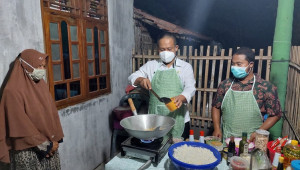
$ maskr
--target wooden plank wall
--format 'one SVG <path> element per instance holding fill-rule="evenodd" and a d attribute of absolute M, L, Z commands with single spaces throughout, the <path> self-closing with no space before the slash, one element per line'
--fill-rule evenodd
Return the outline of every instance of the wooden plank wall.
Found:
<path fill-rule="evenodd" d="M 291 123 L 295 130 L 298 135 L 300 134 L 300 98 L 299 100 L 300 92 L 300 46 L 293 46 L 291 49 L 290 57 L 289 70 L 288 75 L 287 90 L 285 106 L 286 114 L 287 118 L 291 121 Z M 290 127 L 287 122 L 288 121 L 284 121 L 283 130 L 283 136 L 288 135 L 290 139 L 296 139 L 295 135 Z"/>
<path fill-rule="evenodd" d="M 189 107 L 190 111 L 191 121 L 191 126 L 202 127 L 207 128 L 211 127 L 212 123 L 211 112 L 211 107 L 214 95 L 217 90 L 218 85 L 221 81 L 226 79 L 231 76 L 230 71 L 231 62 L 233 51 L 233 49 L 231 48 L 227 50 L 223 49 L 221 51 L 217 51 L 217 47 L 204 46 L 200 46 L 199 49 L 194 49 L 190 47 L 185 46 L 179 50 L 178 49 L 177 55 L 179 58 L 184 60 L 190 63 L 194 70 L 194 74 L 196 82 L 196 93 L 191 102 Z M 256 60 L 255 65 L 254 72 L 259 74 L 263 79 L 269 80 L 270 71 L 271 55 L 271 47 L 268 47 L 267 51 L 260 49 L 258 53 L 259 55 L 255 57 Z M 136 52 L 133 53 L 132 64 L 133 62 L 133 72 L 137 70 L 145 63 L 150 60 L 159 59 L 159 56 L 157 55 L 157 51 L 148 50 L 148 54 L 139 54 Z"/>

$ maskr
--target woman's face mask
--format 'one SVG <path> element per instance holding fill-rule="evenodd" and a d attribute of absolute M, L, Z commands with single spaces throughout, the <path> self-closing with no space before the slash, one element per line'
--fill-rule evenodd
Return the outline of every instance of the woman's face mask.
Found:
<path fill-rule="evenodd" d="M 32 80 L 37 81 L 38 81 L 44 78 L 46 74 L 46 70 L 44 69 L 40 69 L 32 67 L 31 65 L 22 59 L 20 57 L 20 60 L 27 64 L 29 66 L 34 70 L 32 71 L 34 72 L 30 73 L 26 70 L 26 71 L 28 74 L 32 79 Z"/>
<path fill-rule="evenodd" d="M 29 75 L 34 81 L 38 81 L 44 78 L 46 74 L 46 70 L 44 69 L 38 69 L 32 68 L 34 69 L 32 73 L 29 73 Z"/>
<path fill-rule="evenodd" d="M 175 57 L 175 53 L 170 51 L 163 51 L 159 53 L 159 55 L 161 59 L 164 63 L 170 63 L 174 58 Z"/>
<path fill-rule="evenodd" d="M 246 70 L 247 68 L 250 64 L 246 67 L 241 67 L 235 66 L 231 66 L 231 72 L 233 73 L 234 77 L 240 79 L 244 78 L 249 74 L 250 70 L 249 70 L 247 74 Z"/>

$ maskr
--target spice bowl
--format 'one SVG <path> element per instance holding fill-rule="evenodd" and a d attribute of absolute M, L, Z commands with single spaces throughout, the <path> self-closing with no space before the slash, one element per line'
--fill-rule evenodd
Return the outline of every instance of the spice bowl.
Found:
<path fill-rule="evenodd" d="M 221 139 L 215 136 L 207 136 L 203 138 L 205 139 L 204 140 L 206 144 L 211 146 L 218 150 L 221 154 L 222 153 L 223 147 L 223 143 L 222 145 Z"/>

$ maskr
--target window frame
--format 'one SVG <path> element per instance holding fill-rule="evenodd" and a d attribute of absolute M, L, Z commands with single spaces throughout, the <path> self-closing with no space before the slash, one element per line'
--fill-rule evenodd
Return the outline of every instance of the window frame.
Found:
<path fill-rule="evenodd" d="M 49 0 L 41 0 L 42 6 L 42 13 L 44 33 L 45 43 L 44 42 L 46 53 L 49 54 L 48 61 L 48 73 L 47 73 L 49 89 L 54 99 L 55 100 L 55 85 L 60 84 L 66 84 L 67 88 L 67 97 L 64 99 L 55 101 L 56 102 L 56 106 L 60 109 L 86 101 L 106 94 L 111 93 L 110 72 L 109 37 L 107 16 L 107 10 L 103 10 L 106 12 L 105 20 L 91 18 L 83 16 L 84 10 L 81 8 L 82 12 L 78 12 L 78 7 L 74 13 L 70 12 L 64 12 L 46 7 L 45 6 L 50 3 Z M 87 56 L 86 43 L 86 34 L 85 30 L 87 26 L 91 26 L 92 24 L 98 28 L 99 68 L 100 76 L 98 76 L 97 81 L 98 90 L 94 92 L 89 92 L 88 60 Z M 64 79 L 64 66 L 62 45 L 61 26 L 60 26 L 62 21 L 65 21 L 67 24 L 68 36 L 68 43 L 70 71 L 71 79 Z M 62 77 L 62 81 L 54 81 L 53 74 L 53 64 L 60 62 L 52 61 L 51 46 L 53 42 L 60 44 L 61 79 Z M 106 75 L 101 75 L 101 49 L 100 29 L 104 30 L 105 36 L 106 57 L 103 61 L 105 60 L 106 64 Z M 51 40 L 50 33 L 50 23 L 53 22 L 58 23 L 58 30 L 59 40 Z M 75 96 L 71 97 L 70 86 L 71 82 L 80 81 L 80 95 Z M 72 41 L 70 27 L 74 25 L 78 26 L 77 27 L 77 41 Z M 73 63 L 79 63 L 79 78 L 73 78 Z M 78 58 L 75 62 L 72 58 L 73 57 L 72 50 L 72 44 L 77 44 L 78 50 Z M 100 77 L 106 77 L 106 89 L 100 89 Z M 70 0 L 72 4 L 77 4 L 77 6 L 86 6 L 87 2 L 83 1 L 74 0 Z M 94 74 L 96 69 L 94 68 Z"/>
<path fill-rule="evenodd" d="M 90 97 L 94 97 L 101 93 L 105 94 L 110 92 L 111 91 L 110 82 L 110 77 L 109 50 L 108 28 L 108 25 L 104 25 L 97 23 L 93 23 L 87 19 L 84 25 L 84 29 L 83 32 L 86 32 L 87 27 L 88 28 L 92 29 L 92 39 L 94 45 L 94 26 L 98 28 L 98 40 L 99 60 L 99 76 L 97 75 L 95 75 L 96 71 L 94 66 L 94 76 L 91 76 L 93 77 L 97 77 L 98 87 L 98 91 L 96 92 L 89 92 L 88 95 Z M 100 30 L 103 30 L 105 34 L 105 41 L 106 53 L 106 57 L 105 59 L 101 59 L 101 47 Z M 84 53 L 86 61 L 86 66 L 88 69 L 88 63 L 89 63 L 87 55 L 87 49 L 86 34 L 84 34 L 84 40 L 85 45 L 84 46 Z M 108 87 L 104 89 L 100 89 L 100 77 L 105 77 L 106 75 L 106 87 Z M 106 67 L 106 73 L 105 75 L 101 75 L 102 71 L 101 70 L 101 65 L 102 61 L 103 61 L 107 62 Z M 90 77 L 87 73 L 86 84 L 88 90 L 88 85 Z M 95 57 L 94 50 L 95 46 L 93 45 L 93 59 L 95 62 Z"/>

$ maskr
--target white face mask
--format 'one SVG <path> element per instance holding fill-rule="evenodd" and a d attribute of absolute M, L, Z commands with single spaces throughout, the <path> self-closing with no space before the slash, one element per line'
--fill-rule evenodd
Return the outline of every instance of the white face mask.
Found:
<path fill-rule="evenodd" d="M 38 81 L 45 78 L 46 72 L 46 70 L 44 69 L 34 69 L 32 73 L 29 73 L 29 75 L 34 81 Z"/>
<path fill-rule="evenodd" d="M 175 57 L 175 53 L 170 51 L 163 51 L 159 53 L 159 55 L 161 59 L 164 63 L 170 63 L 174 58 Z"/>
<path fill-rule="evenodd" d="M 45 78 L 46 72 L 46 70 L 44 69 L 37 69 L 33 67 L 28 63 L 24 60 L 20 58 L 20 61 L 22 61 L 32 68 L 33 70 L 32 74 L 31 72 L 30 74 L 27 70 L 25 71 L 29 74 L 28 75 L 33 79 L 31 80 L 38 81 L 42 79 Z"/>

